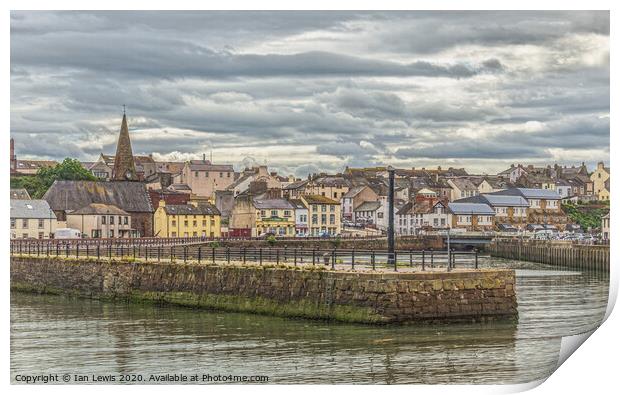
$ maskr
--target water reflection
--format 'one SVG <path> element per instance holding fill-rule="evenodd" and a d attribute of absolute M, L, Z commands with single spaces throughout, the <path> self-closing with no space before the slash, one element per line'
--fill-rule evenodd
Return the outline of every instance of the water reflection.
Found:
<path fill-rule="evenodd" d="M 517 289 L 520 319 L 518 323 L 502 322 L 450 325 L 384 326 L 349 325 L 146 305 L 135 305 L 16 293 L 11 294 L 11 375 L 18 373 L 45 372 L 95 374 L 141 373 L 197 373 L 245 375 L 255 374 L 268 375 L 272 383 L 508 383 L 527 382 L 545 377 L 555 368 L 562 336 L 587 331 L 599 325 L 605 311 L 608 289 L 608 278 L 588 274 L 539 270 L 525 266 L 517 272 Z"/>

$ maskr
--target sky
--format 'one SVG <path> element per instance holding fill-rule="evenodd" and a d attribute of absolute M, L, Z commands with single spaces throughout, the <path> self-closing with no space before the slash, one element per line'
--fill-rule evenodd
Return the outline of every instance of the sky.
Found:
<path fill-rule="evenodd" d="M 134 154 L 152 154 L 158 160 L 184 160 L 212 155 L 214 163 L 229 163 L 237 167 L 265 164 L 283 174 L 306 175 L 317 171 L 337 172 L 349 167 L 388 165 L 399 167 L 464 167 L 474 173 L 493 174 L 515 163 L 542 165 L 608 162 L 610 125 L 609 12 L 445 12 L 168 12 L 154 11 L 90 12 L 12 11 L 11 16 L 11 131 L 18 158 L 97 160 L 99 153 L 114 154 L 125 103 Z"/>

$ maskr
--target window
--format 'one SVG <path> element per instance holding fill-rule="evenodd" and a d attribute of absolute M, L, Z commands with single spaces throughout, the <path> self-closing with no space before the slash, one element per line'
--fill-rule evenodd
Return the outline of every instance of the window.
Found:
<path fill-rule="evenodd" d="M 271 217 L 277 217 L 278 215 L 278 211 L 276 210 L 271 210 Z"/>
<path fill-rule="evenodd" d="M 207 221 L 208 220 L 204 219 L 202 221 L 202 226 L 205 227 L 207 226 Z"/>
<path fill-rule="evenodd" d="M 124 224 L 127 225 L 128 225 L 128 216 L 125 216 L 124 219 Z"/>
<path fill-rule="evenodd" d="M 327 206 L 325 205 L 321 205 L 321 210 L 322 212 L 326 212 L 327 210 Z"/>
<path fill-rule="evenodd" d="M 44 232 L 39 232 L 38 234 L 38 238 L 41 239 L 45 238 L 44 237 Z"/>
<path fill-rule="evenodd" d="M 322 214 L 321 217 L 321 224 L 323 224 L 327 223 L 327 216 L 326 214 Z"/>
<path fill-rule="evenodd" d="M 44 220 L 42 219 L 38 219 L 38 227 L 39 229 L 43 229 L 44 227 Z"/>
<path fill-rule="evenodd" d="M 109 219 L 109 224 L 112 225 L 114 224 L 114 216 L 110 216 Z"/>
<path fill-rule="evenodd" d="M 196 227 L 197 225 L 197 221 L 195 220 L 193 220 L 193 226 Z"/>
<path fill-rule="evenodd" d="M 230 172 L 227 172 L 227 177 L 230 178 L 231 174 Z"/>
<path fill-rule="evenodd" d="M 219 175 L 220 178 L 223 178 L 223 172 L 220 172 Z"/>
<path fill-rule="evenodd" d="M 187 227 L 188 225 L 188 220 L 184 220 L 184 226 Z"/>
<path fill-rule="evenodd" d="M 177 233 L 176 232 L 172 232 L 171 235 L 171 237 L 177 237 Z"/>
<path fill-rule="evenodd" d="M 317 214 L 313 214 L 312 217 L 312 224 L 314 225 L 318 224 L 318 216 Z"/>
<path fill-rule="evenodd" d="M 106 220 L 107 218 L 106 216 L 102 216 L 101 218 L 101 222 L 102 224 L 106 224 Z"/>
<path fill-rule="evenodd" d="M 337 198 L 338 194 L 337 192 L 334 192 L 333 195 L 334 198 Z"/>
<path fill-rule="evenodd" d="M 176 220 L 172 220 L 171 222 L 171 226 L 174 226 L 172 227 L 176 226 Z"/>
<path fill-rule="evenodd" d="M 261 216 L 264 217 L 266 216 L 266 212 L 265 210 L 261 210 L 260 213 Z"/>
<path fill-rule="evenodd" d="M 334 214 L 330 214 L 330 224 L 335 224 L 335 216 Z"/>
<path fill-rule="evenodd" d="M 16 220 L 13 218 L 10 219 L 11 223 L 11 229 L 14 229 L 16 226 Z"/>
<path fill-rule="evenodd" d="M 205 177 L 207 177 L 208 179 L 209 173 L 207 170 L 205 173 Z"/>
<path fill-rule="evenodd" d="M 192 237 L 196 237 L 197 236 L 197 232 L 195 230 L 192 235 L 194 236 Z"/>
<path fill-rule="evenodd" d="M 28 228 L 28 219 L 22 219 L 22 228 Z"/>
<path fill-rule="evenodd" d="M 109 232 L 109 236 L 110 238 L 114 238 L 114 230 L 110 230 Z"/>
<path fill-rule="evenodd" d="M 284 217 L 290 217 L 291 215 L 291 214 L 290 210 L 284 210 Z"/>
<path fill-rule="evenodd" d="M 195 177 L 199 177 L 199 172 L 197 171 L 195 171 Z"/>
<path fill-rule="evenodd" d="M 22 236 L 23 239 L 27 239 L 28 238 L 28 234 L 27 233 L 23 233 Z"/>
<path fill-rule="evenodd" d="M 330 212 L 335 212 L 335 207 L 337 206 L 333 205 L 330 205 Z"/>

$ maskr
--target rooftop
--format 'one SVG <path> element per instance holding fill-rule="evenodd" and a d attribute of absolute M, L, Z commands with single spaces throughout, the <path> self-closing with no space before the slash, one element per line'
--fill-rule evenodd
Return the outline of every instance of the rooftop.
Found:
<path fill-rule="evenodd" d="M 306 195 L 308 196 L 303 196 L 303 199 L 309 204 L 321 204 L 336 205 L 341 204 L 337 201 L 331 199 L 324 196 L 318 195 Z"/>
<path fill-rule="evenodd" d="M 166 213 L 170 215 L 221 215 L 219 210 L 213 205 L 209 203 L 204 202 L 199 204 L 195 206 L 191 204 L 181 205 L 166 205 L 163 207 Z"/>
<path fill-rule="evenodd" d="M 361 204 L 356 208 L 353 210 L 357 212 L 368 211 L 375 211 L 381 207 L 381 203 L 380 202 L 372 201 L 366 201 Z"/>
<path fill-rule="evenodd" d="M 448 206 L 450 210 L 453 214 L 462 215 L 495 215 L 495 211 L 487 204 L 481 203 L 454 202 L 449 202 Z"/>
<path fill-rule="evenodd" d="M 96 214 L 119 215 L 129 215 L 127 212 L 121 209 L 114 205 L 105 204 L 99 203 L 92 203 L 67 214 L 70 215 L 89 215 Z"/>
<path fill-rule="evenodd" d="M 28 218 L 47 219 L 51 218 L 56 219 L 56 217 L 49 205 L 45 200 L 34 200 L 12 199 L 10 201 L 10 218 Z"/>

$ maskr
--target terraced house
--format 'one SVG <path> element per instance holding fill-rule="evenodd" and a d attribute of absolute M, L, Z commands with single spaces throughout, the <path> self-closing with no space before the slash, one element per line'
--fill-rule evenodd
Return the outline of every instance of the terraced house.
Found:
<path fill-rule="evenodd" d="M 162 198 L 154 215 L 154 235 L 157 237 L 221 237 L 221 218 L 220 213 L 214 205 L 207 203 L 191 201 L 187 204 L 175 205 L 167 204 Z"/>
<path fill-rule="evenodd" d="M 482 203 L 469 203 L 449 202 L 448 207 L 449 211 L 452 215 L 452 228 L 463 228 L 469 231 L 473 231 L 492 230 L 494 227 L 494 220 L 495 212 L 489 205 Z"/>
<path fill-rule="evenodd" d="M 496 225 L 506 224 L 515 225 L 521 224 L 523 228 L 527 222 L 527 212 L 529 205 L 528 201 L 524 197 L 515 195 L 483 194 L 480 195 L 455 201 L 455 203 L 477 203 L 486 204 L 492 208 L 495 212 L 494 220 Z"/>
<path fill-rule="evenodd" d="M 332 235 L 336 235 L 340 234 L 341 228 L 341 209 L 340 202 L 320 195 L 308 195 L 299 197 L 308 209 L 309 229 L 309 234 L 312 236 L 319 236 L 327 234 Z"/>
<path fill-rule="evenodd" d="M 188 185 L 194 195 L 205 197 L 215 198 L 215 191 L 226 190 L 235 180 L 235 173 L 232 165 L 225 164 L 221 165 L 212 164 L 210 161 L 203 158 L 203 160 L 191 160 L 186 162 L 181 173 L 174 178 L 174 183 Z"/>

